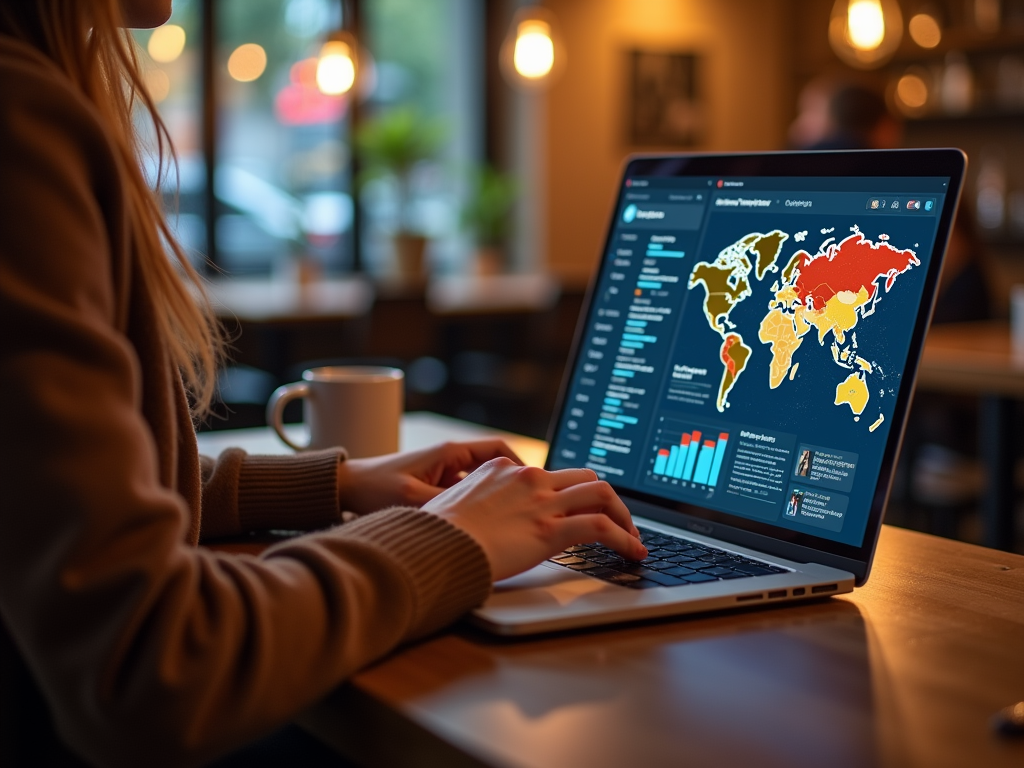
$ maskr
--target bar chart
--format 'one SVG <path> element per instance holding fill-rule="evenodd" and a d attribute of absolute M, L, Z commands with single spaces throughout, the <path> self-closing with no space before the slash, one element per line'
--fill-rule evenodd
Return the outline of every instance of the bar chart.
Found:
<path fill-rule="evenodd" d="M 658 479 L 675 480 L 712 489 L 717 486 L 729 441 L 729 432 L 714 430 L 707 431 L 684 427 L 680 428 L 671 422 L 666 422 L 659 431 L 652 473 Z"/>

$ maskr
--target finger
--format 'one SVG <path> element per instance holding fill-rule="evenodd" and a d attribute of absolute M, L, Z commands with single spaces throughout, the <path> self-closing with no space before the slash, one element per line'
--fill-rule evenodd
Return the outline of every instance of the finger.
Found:
<path fill-rule="evenodd" d="M 591 469 L 581 468 L 568 468 L 570 469 L 554 470 L 548 472 L 554 483 L 553 490 L 560 490 L 583 483 L 595 482 L 599 479 L 597 473 Z"/>
<path fill-rule="evenodd" d="M 565 514 L 570 515 L 588 514 L 598 512 L 606 515 L 619 527 L 634 537 L 639 537 L 639 532 L 633 523 L 629 510 L 606 482 L 600 481 L 575 485 L 562 490 L 558 495 L 560 504 Z"/>
<path fill-rule="evenodd" d="M 644 560 L 648 554 L 646 547 L 637 539 L 633 537 L 617 525 L 611 523 L 608 517 L 602 514 L 580 514 L 560 519 L 555 527 L 559 548 L 563 550 L 568 546 L 596 541 L 611 548 L 624 557 L 634 560 Z"/>
<path fill-rule="evenodd" d="M 507 458 L 522 467 L 523 462 L 518 456 L 503 440 L 495 438 L 461 443 L 454 443 L 448 444 L 445 457 L 443 470 L 438 480 L 439 484 L 446 487 L 452 485 L 460 480 L 467 474 L 477 469 L 487 462 L 497 458 Z"/>

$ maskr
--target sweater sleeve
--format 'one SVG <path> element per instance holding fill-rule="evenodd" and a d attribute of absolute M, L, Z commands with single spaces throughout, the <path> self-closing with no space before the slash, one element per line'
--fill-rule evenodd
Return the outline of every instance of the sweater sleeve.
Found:
<path fill-rule="evenodd" d="M 473 538 L 434 515 L 414 509 L 387 510 L 342 527 L 287 542 L 258 557 L 210 552 L 183 543 L 190 513 L 182 496 L 160 484 L 156 443 L 142 413 L 139 357 L 118 327 L 114 285 L 119 268 L 111 244 L 117 197 L 116 161 L 91 109 L 37 53 L 0 40 L 0 182 L 4 203 L 0 208 L 0 386 L 5 402 L 0 411 L 0 617 L 42 692 L 62 738 L 88 761 L 101 766 L 198 765 L 289 720 L 357 669 L 410 639 L 432 631 L 485 599 L 491 579 L 485 555 Z M 255 516 L 279 509 L 276 502 L 251 506 Z M 240 495 L 263 493 L 243 479 L 236 486 Z M 242 458 L 238 477 L 263 470 Z M 250 516 L 245 498 L 238 501 L 239 526 Z"/>
<path fill-rule="evenodd" d="M 202 513 L 200 534 L 203 540 L 234 535 L 244 532 L 277 528 L 289 530 L 315 530 L 343 522 L 339 506 L 338 479 L 338 463 L 345 455 L 337 449 L 282 456 L 250 455 L 237 447 L 223 452 L 217 460 L 202 456 Z"/>

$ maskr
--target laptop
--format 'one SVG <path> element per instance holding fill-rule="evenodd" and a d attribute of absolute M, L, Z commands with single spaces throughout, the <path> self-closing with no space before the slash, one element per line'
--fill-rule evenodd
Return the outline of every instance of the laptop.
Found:
<path fill-rule="evenodd" d="M 966 165 L 964 153 L 954 149 L 635 156 L 624 167 L 603 250 L 583 308 L 549 436 L 548 469 L 587 466 L 612 485 L 631 511 L 651 555 L 643 562 L 629 562 L 597 543 L 574 546 L 529 571 L 496 584 L 491 596 L 471 617 L 475 623 L 497 634 L 518 635 L 693 612 L 813 599 L 851 591 L 869 575 Z"/>

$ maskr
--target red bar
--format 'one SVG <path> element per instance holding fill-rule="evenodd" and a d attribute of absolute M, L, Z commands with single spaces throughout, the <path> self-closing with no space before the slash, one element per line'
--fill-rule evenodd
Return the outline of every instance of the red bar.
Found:
<path fill-rule="evenodd" d="M 680 445 L 684 447 L 689 445 L 691 441 L 689 434 L 684 434 L 681 436 Z"/>
<path fill-rule="evenodd" d="M 723 441 L 727 441 L 729 437 L 728 433 L 720 433 L 719 438 L 719 440 Z"/>
<path fill-rule="evenodd" d="M 692 434 L 691 442 L 699 444 L 700 440 L 702 434 L 701 431 L 695 430 Z"/>
<path fill-rule="evenodd" d="M 666 456 L 666 457 L 670 455 L 670 451 L 667 449 L 660 449 L 657 453 L 661 456 Z"/>
<path fill-rule="evenodd" d="M 716 448 L 716 444 L 717 445 L 715 441 L 708 440 L 704 442 L 704 447 L 711 448 Z"/>

